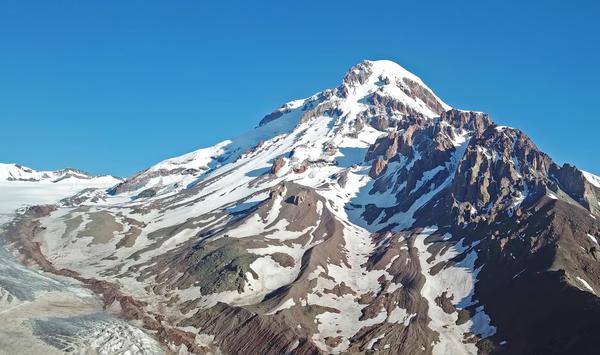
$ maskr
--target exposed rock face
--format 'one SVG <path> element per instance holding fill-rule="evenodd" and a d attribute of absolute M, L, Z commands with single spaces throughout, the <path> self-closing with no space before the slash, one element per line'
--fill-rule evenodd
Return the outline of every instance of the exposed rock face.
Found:
<path fill-rule="evenodd" d="M 441 119 L 447 122 L 451 125 L 458 128 L 473 131 L 475 135 L 481 135 L 488 127 L 492 125 L 492 121 L 487 114 L 479 112 L 467 111 L 452 109 L 441 113 Z"/>
<path fill-rule="evenodd" d="M 296 325 L 289 323 L 282 317 L 266 317 L 250 312 L 243 308 L 237 307 L 231 307 L 223 303 L 219 303 L 206 311 L 200 311 L 180 325 L 193 326 L 200 329 L 204 329 L 209 333 L 218 335 L 214 341 L 223 352 L 230 354 L 252 353 L 271 354 L 280 354 L 292 351 L 296 354 L 312 354 L 320 352 L 307 337 L 298 338 Z"/>
<path fill-rule="evenodd" d="M 146 187 L 150 180 L 157 178 L 169 176 L 174 175 L 188 175 L 192 176 L 197 175 L 200 171 L 195 169 L 179 168 L 181 169 L 169 170 L 163 169 L 155 171 L 143 172 L 132 177 L 122 182 L 110 189 L 110 193 L 114 194 L 118 194 L 135 191 L 141 188 Z"/>
<path fill-rule="evenodd" d="M 293 204 L 297 206 L 303 203 L 304 201 L 304 196 L 302 195 L 293 195 L 295 196 L 291 196 L 286 199 L 286 202 L 289 203 Z"/>
<path fill-rule="evenodd" d="M 284 115 L 285 111 L 285 109 L 279 109 L 281 110 L 277 110 L 267 115 L 260 121 L 259 125 L 262 126 L 270 122 L 279 118 Z"/>
<path fill-rule="evenodd" d="M 557 178 L 559 186 L 572 198 L 596 214 L 600 212 L 600 204 L 597 202 L 600 201 L 600 188 L 592 184 L 586 179 L 581 170 L 576 169 L 575 167 L 565 163 L 562 167 L 552 166 L 551 173 L 555 175 Z"/>
<path fill-rule="evenodd" d="M 365 84 L 367 80 L 372 74 L 372 64 L 367 61 L 363 61 L 354 67 L 350 69 L 344 77 L 342 87 L 346 88 L 355 86 Z"/>
<path fill-rule="evenodd" d="M 294 167 L 293 169 L 294 173 L 298 174 L 302 174 L 303 173 L 307 170 L 307 166 L 305 165 L 300 165 L 302 166 Z"/>
<path fill-rule="evenodd" d="M 431 108 L 434 113 L 440 114 L 446 111 L 445 107 L 440 102 L 431 92 L 418 83 L 408 78 L 403 78 L 402 81 L 409 89 L 407 93 L 410 96 L 415 99 L 419 99 L 423 101 L 427 107 Z M 400 84 L 396 84 L 401 88 L 405 87 Z"/>
<path fill-rule="evenodd" d="M 387 136 L 379 138 L 376 140 L 375 144 L 370 147 L 365 159 L 369 161 L 379 156 L 383 156 L 384 159 L 388 160 L 396 156 L 398 152 L 400 141 L 399 142 L 400 135 L 396 132 L 390 132 Z"/>
<path fill-rule="evenodd" d="M 156 195 L 156 191 L 153 189 L 145 189 L 136 196 L 139 198 L 148 198 L 153 197 Z"/>
<path fill-rule="evenodd" d="M 50 271 L 83 280 L 109 304 L 119 303 L 125 317 L 140 321 L 174 350 L 183 344 L 188 351 L 233 354 L 273 354 L 360 353 L 405 354 L 592 353 L 597 349 L 595 335 L 600 326 L 600 246 L 599 181 L 568 165 L 559 167 L 520 130 L 496 125 L 486 114 L 447 107 L 421 80 L 391 62 L 362 62 L 350 70 L 339 87 L 285 105 L 263 119 L 256 129 L 237 141 L 183 159 L 178 158 L 130 178 L 110 194 L 88 191 L 60 205 L 28 215 L 20 233 L 28 257 Z M 126 196 L 143 197 L 124 202 Z"/>
<path fill-rule="evenodd" d="M 552 162 L 545 154 L 541 153 L 523 133 L 509 128 L 501 128 L 491 127 L 472 139 L 458 168 L 454 186 L 456 198 L 462 202 L 468 202 L 476 208 L 486 208 L 490 211 L 494 211 L 499 208 L 506 208 L 521 192 L 536 188 L 536 178 L 546 177 Z M 497 204 L 505 202 L 504 206 Z"/>
<path fill-rule="evenodd" d="M 277 174 L 285 164 L 285 159 L 281 157 L 278 157 L 273 163 L 270 170 L 271 174 Z"/>
<path fill-rule="evenodd" d="M 377 160 L 374 160 L 370 171 L 369 174 L 372 178 L 376 178 L 382 174 L 387 166 L 387 160 L 379 158 L 375 159 Z"/>

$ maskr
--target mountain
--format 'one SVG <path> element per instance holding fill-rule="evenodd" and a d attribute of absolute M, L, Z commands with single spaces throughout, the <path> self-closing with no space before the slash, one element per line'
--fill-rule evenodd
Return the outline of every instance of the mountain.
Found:
<path fill-rule="evenodd" d="M 0 163 L 0 181 L 28 181 L 30 182 L 45 181 L 57 182 L 61 180 L 70 178 L 81 179 L 90 179 L 93 178 L 86 173 L 76 169 L 69 169 L 71 168 L 55 171 L 36 171 L 30 168 L 15 164 L 4 164 Z"/>
<path fill-rule="evenodd" d="M 17 208 L 32 205 L 55 203 L 64 198 L 69 197 L 85 189 L 108 188 L 121 182 L 121 179 L 111 176 L 93 176 L 80 170 L 70 168 L 56 171 L 39 171 L 17 164 L 6 164 L 0 163 L 0 206 L 0 215 L 11 215 Z"/>
<path fill-rule="evenodd" d="M 51 206 L 28 208 L 13 226 L 14 243 L 25 260 L 47 271 L 76 279 L 102 297 L 105 307 L 118 310 L 123 317 L 143 327 L 173 351 L 200 353 L 248 354 L 313 353 L 451 354 L 596 353 L 595 333 L 600 327 L 600 271 L 598 239 L 600 235 L 600 178 L 567 164 L 559 166 L 520 130 L 498 125 L 485 113 L 460 110 L 446 104 L 416 76 L 391 61 L 365 61 L 349 69 L 340 86 L 286 104 L 262 118 L 256 128 L 242 136 L 159 163 L 107 189 L 85 191 Z"/>

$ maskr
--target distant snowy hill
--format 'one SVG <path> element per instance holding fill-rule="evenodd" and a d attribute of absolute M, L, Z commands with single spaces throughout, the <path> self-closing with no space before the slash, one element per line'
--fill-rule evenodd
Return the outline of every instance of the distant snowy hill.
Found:
<path fill-rule="evenodd" d="M 48 204 L 53 204 L 64 198 L 72 196 L 85 189 L 106 189 L 121 182 L 121 180 L 112 176 L 92 176 L 84 172 L 74 169 L 67 169 L 55 171 L 37 171 L 30 168 L 15 164 L 6 164 L 0 163 L 0 214 L 12 214 L 16 208 L 33 205 Z"/>

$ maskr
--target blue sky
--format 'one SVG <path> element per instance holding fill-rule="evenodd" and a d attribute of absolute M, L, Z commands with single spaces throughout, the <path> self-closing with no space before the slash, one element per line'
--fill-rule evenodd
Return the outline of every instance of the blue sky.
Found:
<path fill-rule="evenodd" d="M 347 69 L 363 59 L 392 59 L 418 75 L 451 106 L 488 112 L 499 123 L 524 129 L 538 145 L 560 163 L 567 161 L 600 175 L 600 126 L 597 107 L 600 102 L 600 31 L 597 18 L 600 8 L 595 1 L 500 1 L 430 1 L 426 3 L 414 1 L 261 1 L 257 2 L 201 1 L 0 1 L 0 162 L 17 162 L 40 170 L 73 166 L 98 174 L 105 173 L 127 176 L 158 161 L 233 137 L 255 126 L 262 117 L 283 103 L 338 85 Z"/>

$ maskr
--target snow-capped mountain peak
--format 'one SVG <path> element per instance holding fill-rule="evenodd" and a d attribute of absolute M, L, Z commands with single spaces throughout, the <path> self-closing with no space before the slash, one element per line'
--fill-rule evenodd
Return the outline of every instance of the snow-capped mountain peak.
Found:
<path fill-rule="evenodd" d="M 422 83 L 421 79 L 416 75 L 412 73 L 397 63 L 389 60 L 364 60 L 349 69 L 343 81 L 350 84 L 355 80 L 351 80 L 356 77 L 365 77 L 374 76 L 378 77 L 382 76 L 384 77 L 401 79 L 403 78 L 407 78 L 417 82 Z"/>
<path fill-rule="evenodd" d="M 13 213 L 15 209 L 30 205 L 53 204 L 64 198 L 72 196 L 85 189 L 105 189 L 115 185 L 123 180 L 109 175 L 101 176 L 92 176 L 80 170 L 69 168 L 53 171 L 39 171 L 17 164 L 0 163 L 0 216 Z"/>
<path fill-rule="evenodd" d="M 8 164 L 4 163 L 0 163 L 0 181 L 28 181 L 32 182 L 37 181 L 42 181 L 57 182 L 61 180 L 70 178 L 79 179 L 90 179 L 94 177 L 78 169 L 69 168 L 53 171 L 38 171 L 22 165 L 12 163 Z"/>
<path fill-rule="evenodd" d="M 331 149 L 336 146 L 358 146 L 365 147 L 393 127 L 399 126 L 409 117 L 413 119 L 429 119 L 437 117 L 451 108 L 435 95 L 431 89 L 418 77 L 394 62 L 387 60 L 373 61 L 363 61 L 349 69 L 340 86 L 334 89 L 328 89 L 304 99 L 290 101 L 264 117 L 256 128 L 236 138 L 177 157 L 165 160 L 130 178 L 114 190 L 115 193 L 132 192 L 134 197 L 140 192 L 152 188 L 144 195 L 153 196 L 157 193 L 177 191 L 190 185 L 203 174 L 218 166 L 233 162 L 248 155 L 260 147 L 265 148 L 278 136 L 297 134 L 305 138 L 298 137 L 286 148 L 300 166 L 305 161 L 331 161 L 336 154 Z M 319 137 L 308 138 L 304 124 L 315 120 L 325 125 Z M 270 155 L 269 160 L 277 157 Z"/>
<path fill-rule="evenodd" d="M 520 130 L 495 124 L 485 113 L 453 109 L 437 97 L 419 78 L 390 61 L 365 61 L 351 68 L 339 87 L 282 105 L 247 133 L 214 146 L 163 161 L 121 183 L 109 193 L 81 194 L 52 210 L 32 212 L 29 217 L 40 222 L 38 254 L 48 258 L 47 264 L 92 285 L 116 285 L 99 288 L 108 308 L 119 302 L 126 315 L 141 321 L 167 344 L 184 344 L 195 353 L 274 353 L 495 354 L 506 348 L 511 353 L 534 353 L 560 346 L 565 337 L 579 337 L 579 328 L 563 327 L 556 333 L 545 327 L 550 317 L 557 323 L 580 325 L 589 316 L 585 331 L 593 335 L 600 315 L 596 292 L 600 292 L 598 237 L 600 233 L 600 179 L 568 165 L 558 166 Z M 589 305 L 557 314 L 553 311 L 567 305 Z M 533 313 L 524 298 L 544 307 Z"/>
<path fill-rule="evenodd" d="M 370 61 L 366 60 L 351 68 L 347 73 L 339 90 L 342 96 L 349 97 L 351 101 L 367 98 L 373 94 L 397 100 L 411 109 L 428 117 L 436 117 L 442 112 L 452 108 L 442 101 L 420 78 L 393 61 L 385 60 Z"/>

